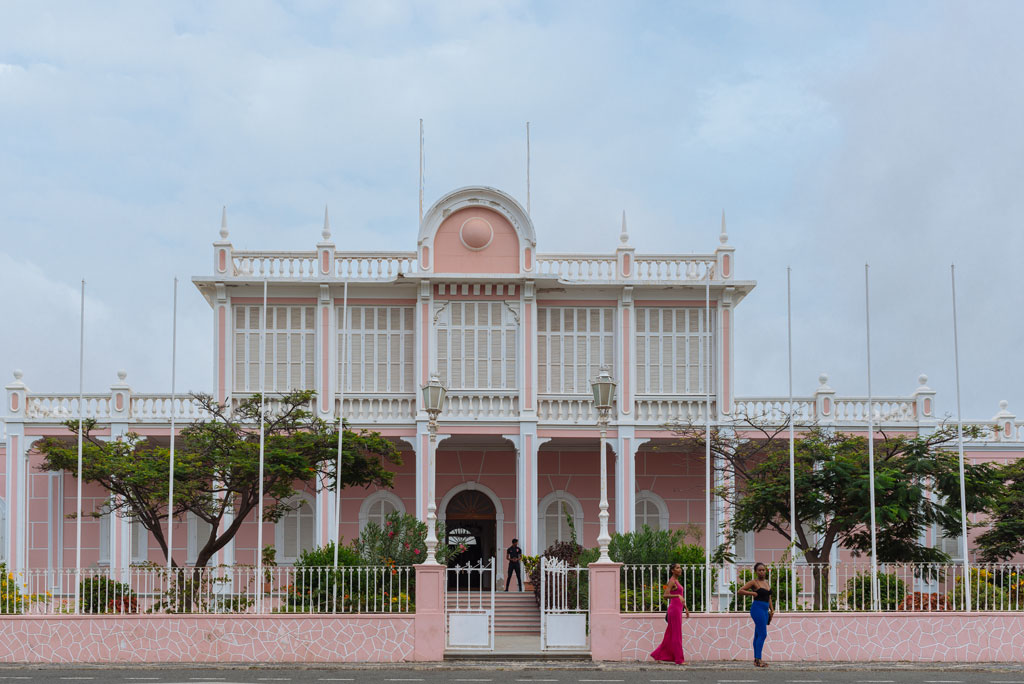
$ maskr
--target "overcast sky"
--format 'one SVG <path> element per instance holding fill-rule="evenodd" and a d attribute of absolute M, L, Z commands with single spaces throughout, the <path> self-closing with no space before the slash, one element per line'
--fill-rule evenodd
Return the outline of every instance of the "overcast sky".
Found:
<path fill-rule="evenodd" d="M 427 204 L 454 187 L 483 183 L 525 197 L 524 121 L 532 121 L 532 210 L 540 252 L 613 251 L 623 208 L 639 253 L 712 251 L 724 207 L 739 278 L 759 281 L 737 312 L 737 394 L 786 394 L 785 280 L 787 264 L 793 268 L 794 390 L 809 395 L 823 370 L 840 396 L 865 394 L 864 263 L 871 265 L 874 394 L 909 395 L 926 372 L 942 412 L 955 411 L 949 265 L 957 263 L 964 416 L 990 419 L 1002 398 L 1024 416 L 1024 324 L 1021 319 L 1024 122 L 1024 2 L 967 2 L 437 2 L 46 2 L 0 3 L 0 285 L 3 297 L 0 369 L 20 368 L 33 392 L 78 391 L 78 281 L 87 284 L 86 391 L 106 391 L 122 367 L 138 392 L 170 391 L 171 278 L 180 277 L 178 388 L 211 388 L 212 314 L 187 278 L 211 273 L 221 205 L 227 205 L 232 242 L 239 249 L 312 250 L 328 203 L 338 248 L 414 250 L 417 231 L 417 121 L 426 120 Z"/>

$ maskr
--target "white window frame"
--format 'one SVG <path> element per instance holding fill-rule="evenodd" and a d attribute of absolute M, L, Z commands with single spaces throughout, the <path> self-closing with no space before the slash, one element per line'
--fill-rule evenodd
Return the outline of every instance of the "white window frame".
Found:
<path fill-rule="evenodd" d="M 98 566 L 105 566 L 111 565 L 111 513 L 106 513 L 95 519 L 99 524 L 98 542 Z"/>
<path fill-rule="evenodd" d="M 676 395 L 703 396 L 706 392 L 710 365 L 710 393 L 716 393 L 714 360 L 716 344 L 715 325 L 716 312 L 713 308 L 710 313 L 710 326 L 706 325 L 703 307 L 636 307 L 636 393 L 640 395 Z M 670 329 L 666 330 L 666 322 L 670 324 Z"/>
<path fill-rule="evenodd" d="M 141 523 L 134 519 L 128 519 L 126 529 L 126 537 L 128 544 L 129 564 L 144 563 L 148 561 L 149 541 L 150 532 Z"/>
<path fill-rule="evenodd" d="M 506 302 L 499 300 L 449 300 L 439 304 L 436 309 L 435 343 L 437 368 L 440 379 L 450 390 L 475 390 L 518 389 L 518 313 Z M 487 323 L 479 324 L 481 311 L 487 311 Z M 494 335 L 500 335 L 496 344 Z"/>
<path fill-rule="evenodd" d="M 579 543 L 583 543 L 584 533 L 584 510 L 578 498 L 572 494 L 563 490 L 557 490 L 545 496 L 538 504 L 538 526 L 539 548 L 542 552 L 555 542 L 547 539 L 547 511 L 550 505 L 556 502 L 568 504 L 572 513 Z M 559 510 L 559 516 L 565 516 L 560 505 Z"/>
<path fill-rule="evenodd" d="M 371 508 L 379 502 L 388 502 L 393 506 L 396 512 L 404 515 L 406 512 L 404 501 L 392 492 L 384 490 L 380 490 L 366 497 L 361 504 L 358 519 L 360 532 L 362 532 L 370 521 L 369 516 Z"/>
<path fill-rule="evenodd" d="M 346 326 L 342 307 L 336 308 L 337 334 L 338 382 L 348 393 L 411 393 L 417 391 L 414 375 L 415 351 L 415 311 L 413 306 L 348 306 Z M 357 355 L 357 361 L 353 362 L 353 355 Z M 372 326 L 367 327 L 368 321 L 372 321 Z"/>
<path fill-rule="evenodd" d="M 601 307 L 551 306 L 538 308 L 537 333 L 538 394 L 592 394 L 591 383 L 603 366 L 614 366 L 615 350 L 615 307 Z M 598 318 L 595 331 L 594 316 Z"/>
<path fill-rule="evenodd" d="M 274 546 L 276 551 L 276 562 L 281 565 L 290 565 L 294 563 L 305 549 L 301 548 L 301 528 L 300 526 L 298 552 L 293 558 L 285 554 L 285 537 L 286 525 L 291 517 L 299 514 L 301 509 L 297 508 L 290 511 L 279 519 L 275 524 Z M 306 492 L 299 492 L 285 502 L 289 506 L 295 506 L 300 500 L 309 506 L 311 512 L 310 521 L 313 531 L 311 548 L 315 547 L 317 542 L 316 537 L 317 508 L 315 498 Z"/>
<path fill-rule="evenodd" d="M 316 339 L 317 333 L 315 305 L 285 305 L 267 304 L 270 314 L 267 321 L 265 356 L 266 365 L 265 388 L 267 392 L 284 392 L 300 389 L 315 389 L 317 368 Z M 236 392 L 258 392 L 260 388 L 260 368 L 258 359 L 260 350 L 260 335 L 263 323 L 262 304 L 235 304 L 232 309 L 234 356 L 233 387 Z"/>
<path fill-rule="evenodd" d="M 642 527 L 642 523 L 636 519 L 636 505 L 643 503 L 653 503 L 657 509 L 658 521 L 660 530 L 669 530 L 669 514 L 668 507 L 664 499 L 652 491 L 648 490 L 641 490 L 636 495 L 634 505 L 634 516 L 635 528 L 638 532 Z"/>
<path fill-rule="evenodd" d="M 186 563 L 189 565 L 194 565 L 199 551 L 204 544 L 200 544 L 200 533 L 208 531 L 204 528 L 212 527 L 191 511 L 187 513 L 187 554 Z"/>

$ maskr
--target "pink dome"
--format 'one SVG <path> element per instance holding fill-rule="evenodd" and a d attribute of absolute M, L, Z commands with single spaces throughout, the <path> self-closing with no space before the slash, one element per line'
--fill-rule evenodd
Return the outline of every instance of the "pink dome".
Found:
<path fill-rule="evenodd" d="M 459 233 L 462 243 L 468 248 L 474 250 L 481 250 L 487 247 L 493 239 L 494 235 L 494 230 L 490 223 L 485 219 L 478 217 L 471 217 L 463 223 Z"/>

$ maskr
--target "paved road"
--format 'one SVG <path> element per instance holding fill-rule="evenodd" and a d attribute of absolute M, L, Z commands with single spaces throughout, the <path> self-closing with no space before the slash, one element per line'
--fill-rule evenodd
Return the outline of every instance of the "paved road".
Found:
<path fill-rule="evenodd" d="M 783 684 L 1024 684 L 1024 667 L 1004 667 L 985 670 L 947 669 L 866 669 L 846 670 L 779 667 L 762 670 L 730 668 L 726 669 L 689 669 L 685 667 L 655 667 L 642 671 L 579 669 L 522 670 L 466 669 L 287 669 L 268 668 L 222 669 L 102 669 L 38 669 L 0 668 L 0 684 L 71 684 L 75 683 L 158 684 L 258 684 L 270 683 L 313 684 L 350 681 L 354 684 L 539 684 Z"/>

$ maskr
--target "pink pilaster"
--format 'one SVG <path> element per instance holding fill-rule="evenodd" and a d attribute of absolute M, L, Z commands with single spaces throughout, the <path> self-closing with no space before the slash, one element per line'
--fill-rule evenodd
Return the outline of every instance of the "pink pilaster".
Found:
<path fill-rule="evenodd" d="M 589 567 L 590 601 L 591 655 L 594 661 L 618 661 L 622 659 L 620 600 L 620 563 L 591 563 Z"/>
<path fill-rule="evenodd" d="M 444 584 L 445 574 L 445 566 L 420 564 L 414 566 L 416 575 L 416 608 L 414 628 L 415 636 L 414 661 L 440 661 L 444 658 L 445 638 Z"/>

